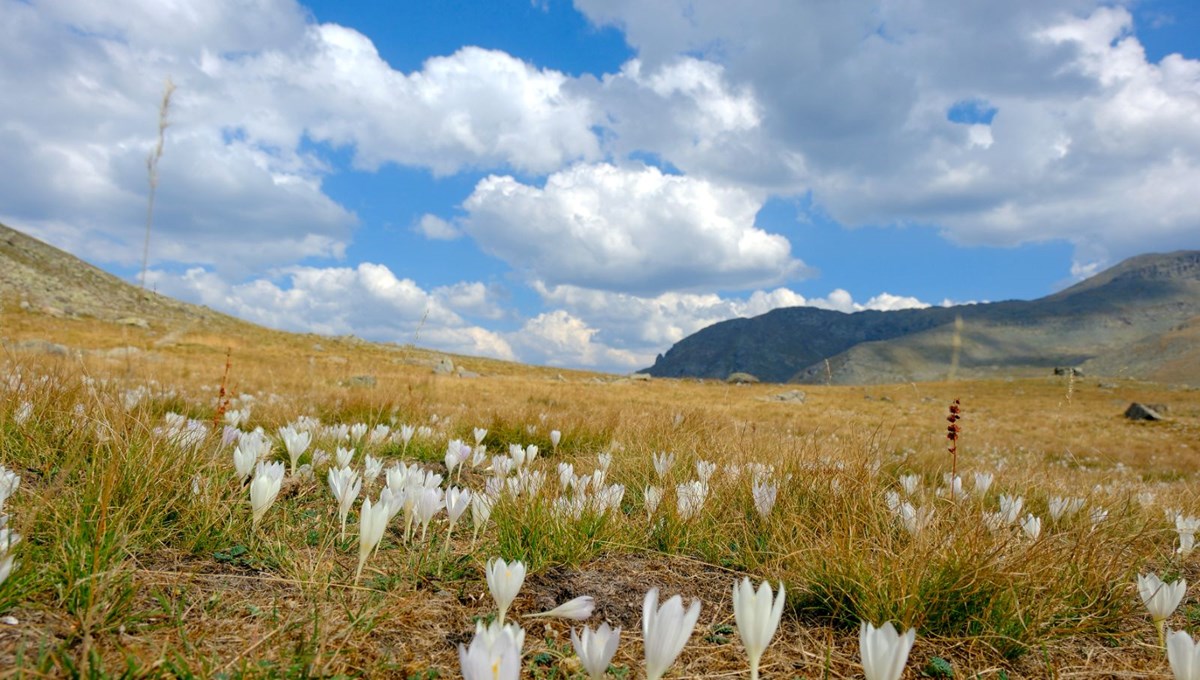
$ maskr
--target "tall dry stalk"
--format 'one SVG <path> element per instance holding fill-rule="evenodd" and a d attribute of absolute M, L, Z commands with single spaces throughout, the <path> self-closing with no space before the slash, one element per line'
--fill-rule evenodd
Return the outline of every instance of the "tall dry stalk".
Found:
<path fill-rule="evenodd" d="M 164 91 L 159 110 L 157 144 L 148 156 L 146 161 L 148 176 L 149 190 L 142 264 L 140 276 L 140 285 L 144 290 L 148 261 L 149 247 L 155 199 L 158 183 L 158 165 L 163 153 L 166 129 L 169 125 L 168 117 L 171 98 L 176 88 L 169 75 L 165 82 Z"/>

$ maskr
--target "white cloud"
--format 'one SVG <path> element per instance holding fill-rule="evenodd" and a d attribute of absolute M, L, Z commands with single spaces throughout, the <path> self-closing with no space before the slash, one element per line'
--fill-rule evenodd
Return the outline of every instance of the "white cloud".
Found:
<path fill-rule="evenodd" d="M 417 221 L 416 230 L 428 239 L 435 240 L 453 240 L 462 236 L 462 232 L 455 226 L 449 222 L 435 215 L 429 214 L 425 214 Z"/>
<path fill-rule="evenodd" d="M 369 339 L 386 342 L 411 343 L 446 351 L 508 359 L 516 358 L 512 348 L 500 334 L 467 323 L 442 300 L 453 300 L 455 290 L 471 289 L 469 283 L 428 293 L 410 279 L 400 279 L 385 265 L 363 263 L 355 267 L 290 267 L 269 278 L 257 278 L 232 285 L 212 271 L 197 267 L 178 275 L 154 269 L 147 276 L 148 284 L 163 293 L 194 302 L 273 328 L 334 335 L 351 333 Z"/>
<path fill-rule="evenodd" d="M 494 320 L 505 318 L 508 314 L 503 305 L 507 300 L 507 292 L 497 286 L 489 286 L 479 282 L 460 282 L 452 285 L 435 288 L 432 292 L 434 297 L 451 309 L 464 315 Z"/>
<path fill-rule="evenodd" d="M 699 288 L 739 289 L 776 283 L 803 273 L 803 263 L 791 257 L 788 239 L 759 229 L 753 224 L 762 199 L 746 191 L 688 177 L 665 174 L 653 167 L 621 168 L 608 164 L 579 164 L 549 176 L 542 188 L 525 185 L 508 176 L 490 176 L 481 180 L 463 206 L 468 213 L 461 227 L 487 252 L 549 284 L 568 284 L 599 289 L 647 294 Z"/>
<path fill-rule="evenodd" d="M 1147 250 L 1200 246 L 1200 207 L 1189 190 L 1200 182 L 1200 61 L 1171 54 L 1155 64 L 1146 59 L 1127 8 L 1093 0 L 1050 0 L 1022 5 L 931 2 L 843 2 L 834 7 L 767 1 L 734 4 L 708 0 L 683 4 L 580 0 L 575 4 L 596 23 L 618 25 L 638 52 L 637 73 L 664 73 L 684 60 L 710 75 L 707 94 L 752 98 L 758 125 L 739 129 L 687 126 L 686 97 L 664 98 L 631 72 L 605 77 L 605 109 L 625 114 L 611 123 L 617 137 L 612 147 L 645 146 L 679 168 L 713 177 L 732 148 L 751 149 L 776 170 L 768 180 L 745 172 L 736 181 L 780 193 L 812 191 L 814 204 L 842 223 L 853 225 L 917 222 L 936 225 L 958 243 L 1001 245 L 1060 239 L 1074 243 L 1078 262 L 1118 258 Z M 977 101 L 995 109 L 994 118 L 953 122 L 947 116 L 956 102 Z M 693 143 L 669 130 L 679 119 L 687 135 L 699 130 Z"/>
<path fill-rule="evenodd" d="M 594 339 L 598 331 L 577 318 L 562 310 L 553 310 L 529 319 L 518 332 L 510 334 L 510 341 L 527 363 L 557 366 L 581 367 L 621 372 L 644 367 L 643 358 L 626 350 L 616 349 L 597 343 Z"/>
<path fill-rule="evenodd" d="M 313 142 L 349 148 L 356 167 L 371 170 L 389 162 L 429 168 L 440 174 L 478 166 L 546 173 L 572 161 L 599 157 L 592 101 L 569 93 L 570 78 L 556 71 L 537 68 L 502 52 L 471 47 L 427 60 L 420 70 L 406 73 L 390 68 L 367 37 L 345 26 L 311 24 L 306 9 L 291 1 L 174 3 L 56 1 L 32 4 L 7 2 L 0 16 L 0 90 L 10 94 L 0 100 L 0 220 L 107 263 L 133 264 L 141 260 L 147 189 L 145 160 L 154 143 L 163 81 L 168 74 L 177 83 L 160 171 L 151 253 L 152 261 L 205 265 L 239 279 L 259 267 L 343 256 L 358 218 L 325 194 L 321 180 L 334 169 L 311 151 Z M 448 238 L 450 225 L 425 221 L 424 233 Z"/>

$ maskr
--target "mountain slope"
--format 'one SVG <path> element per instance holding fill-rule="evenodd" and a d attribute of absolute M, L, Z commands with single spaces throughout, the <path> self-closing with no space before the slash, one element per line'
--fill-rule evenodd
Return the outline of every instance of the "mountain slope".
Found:
<path fill-rule="evenodd" d="M 1032 301 L 1017 301 L 887 312 L 868 311 L 851 314 L 806 308 L 778 309 L 758 317 L 720 322 L 678 342 L 646 372 L 659 376 L 723 378 L 733 371 L 746 371 L 765 381 L 850 384 L 942 379 L 949 376 L 974 377 L 1044 373 L 1049 366 L 1072 365 L 1105 374 L 1200 383 L 1200 349 L 1188 342 L 1200 333 L 1200 250 L 1137 256 L 1059 293 Z M 1175 369 L 1163 371 L 1168 360 Z M 1172 351 L 1155 351 L 1165 345 Z"/>
<path fill-rule="evenodd" d="M 27 235 L 0 224 L 0 304 L 5 308 L 16 307 L 67 318 L 91 318 L 107 321 L 155 321 L 177 323 L 182 321 L 240 323 L 233 318 L 204 307 L 186 303 L 136 287 L 73 256 Z"/>

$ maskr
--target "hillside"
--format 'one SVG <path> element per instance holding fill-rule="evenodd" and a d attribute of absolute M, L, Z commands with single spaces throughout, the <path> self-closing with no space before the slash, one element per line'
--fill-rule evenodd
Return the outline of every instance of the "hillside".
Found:
<path fill-rule="evenodd" d="M 750 373 L 765 381 L 852 384 L 936 380 L 951 377 L 988 377 L 1043 374 L 1054 366 L 1076 366 L 1097 374 L 1200 384 L 1200 345 L 1194 342 L 1200 330 L 1200 250 L 1137 256 L 1058 293 L 1032 301 L 1017 301 L 885 312 L 867 311 L 850 314 L 810 308 L 781 308 L 751 319 L 735 319 L 715 324 L 678 342 L 646 371 L 655 376 L 723 378 L 736 370 Z M 956 337 L 959 351 L 954 367 Z"/>
<path fill-rule="evenodd" d="M 236 362 L 252 356 L 262 361 L 279 361 L 281 367 L 326 367 L 330 381 L 346 380 L 360 373 L 378 374 L 382 364 L 425 374 L 445 356 L 470 374 L 556 376 L 560 373 L 592 378 L 595 373 L 526 366 L 492 359 L 454 355 L 405 345 L 369 342 L 352 336 L 332 337 L 272 330 L 216 311 L 139 288 L 72 255 L 0 223 L 0 343 L 118 359 L 134 354 L 148 361 L 207 354 L 218 373 L 227 349 L 232 349 Z"/>

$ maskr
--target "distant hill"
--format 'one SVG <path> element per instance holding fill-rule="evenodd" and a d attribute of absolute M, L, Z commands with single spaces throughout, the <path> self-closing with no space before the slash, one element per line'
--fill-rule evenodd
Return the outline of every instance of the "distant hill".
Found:
<path fill-rule="evenodd" d="M 856 384 L 944 379 L 951 376 L 976 377 L 1042 374 L 1057 366 L 1073 366 L 1096 374 L 1200 385 L 1200 250 L 1136 256 L 1056 294 L 1033 300 L 892 311 L 866 311 L 849 314 L 806 307 L 781 308 L 753 318 L 740 318 L 717 323 L 681 340 L 645 371 L 654 376 L 724 378 L 734 372 L 745 372 L 769 382 Z"/>

